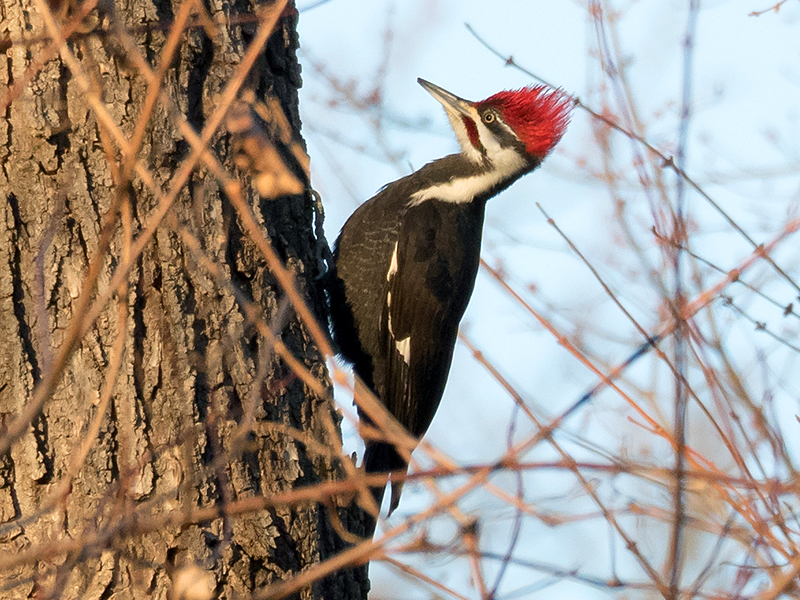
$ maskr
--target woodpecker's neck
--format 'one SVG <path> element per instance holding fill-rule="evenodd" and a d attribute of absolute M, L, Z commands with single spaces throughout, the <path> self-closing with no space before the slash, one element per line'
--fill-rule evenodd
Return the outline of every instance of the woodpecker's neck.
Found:
<path fill-rule="evenodd" d="M 520 177 L 538 166 L 539 161 L 532 161 L 529 155 L 521 153 L 514 147 L 507 147 L 492 154 L 491 158 L 483 154 L 477 161 L 475 156 L 468 156 L 464 153 L 450 155 L 426 165 L 410 177 L 419 179 L 419 188 L 411 194 L 410 206 L 414 206 L 431 199 L 454 203 L 466 203 L 478 200 L 487 200 L 509 186 Z"/>

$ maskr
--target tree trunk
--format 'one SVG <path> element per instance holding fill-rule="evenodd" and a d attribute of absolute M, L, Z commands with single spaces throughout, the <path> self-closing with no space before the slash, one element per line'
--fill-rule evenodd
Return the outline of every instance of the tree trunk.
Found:
<path fill-rule="evenodd" d="M 207 157 L 201 162 L 180 120 L 203 132 L 268 18 L 253 3 L 212 0 L 197 5 L 170 58 L 169 35 L 190 0 L 104 0 L 91 11 L 92 2 L 3 0 L 0 29 L 8 38 L 0 71 L 9 96 L 0 88 L 0 193 L 5 198 L 0 233 L 0 486 L 0 596 L 4 598 L 235 598 L 300 572 L 345 547 L 320 504 L 252 502 L 340 475 L 336 419 L 323 354 L 266 260 L 262 235 L 287 268 L 313 315 L 324 324 L 326 311 L 321 285 L 320 239 L 315 236 L 315 206 L 308 191 L 268 199 L 260 197 L 234 162 L 235 139 L 220 127 L 207 144 L 229 181 L 221 181 Z M 296 11 L 277 7 L 280 18 L 242 85 L 261 100 L 276 98 L 299 140 Z M 297 594 L 304 598 L 360 598 L 366 595 L 366 572 L 364 567 L 335 574 Z M 149 83 L 161 79 L 164 96 L 148 109 Z M 59 44 L 45 16 L 48 7 L 68 42 Z M 360 517 L 346 506 L 337 511 L 348 528 Z M 129 161 L 124 139 L 133 146 L 139 166 Z M 150 237 L 172 190 L 179 190 Z M 181 186 L 180 176 L 193 159 L 197 163 Z M 255 215 L 258 237 L 248 225 L 247 214 Z M 296 178 L 305 178 L 287 158 Z"/>

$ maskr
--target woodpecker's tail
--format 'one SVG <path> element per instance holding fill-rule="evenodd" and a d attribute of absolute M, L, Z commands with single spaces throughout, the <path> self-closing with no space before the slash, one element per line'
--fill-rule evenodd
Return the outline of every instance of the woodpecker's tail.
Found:
<path fill-rule="evenodd" d="M 408 465 L 398 453 L 393 445 L 385 442 L 376 442 L 368 445 L 365 452 L 364 461 L 364 467 L 367 474 L 382 473 L 407 469 Z M 388 516 L 398 507 L 404 481 L 392 481 L 391 499 Z M 380 509 L 385 489 L 385 484 L 370 488 L 377 504 Z"/>

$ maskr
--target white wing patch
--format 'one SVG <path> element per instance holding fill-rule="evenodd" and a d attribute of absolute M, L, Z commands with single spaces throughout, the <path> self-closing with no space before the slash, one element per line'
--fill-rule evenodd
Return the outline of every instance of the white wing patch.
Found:
<path fill-rule="evenodd" d="M 410 363 L 411 338 L 409 336 L 401 340 L 395 340 L 395 345 L 397 350 L 403 358 L 407 365 Z M 388 272 L 385 280 L 389 283 L 398 270 L 398 242 L 396 242 L 393 251 Z M 387 315 L 387 327 L 390 334 L 394 340 L 395 336 L 392 328 L 391 315 L 391 308 L 392 294 L 389 290 L 386 297 Z"/>
<path fill-rule="evenodd" d="M 389 271 L 387 272 L 386 281 L 389 282 L 393 276 L 398 270 L 398 242 L 396 242 L 394 246 L 393 253 L 391 259 Z"/>
<path fill-rule="evenodd" d="M 397 350 L 403 357 L 405 363 L 410 365 L 411 347 L 411 337 L 409 336 L 401 340 L 395 342 Z"/>
<path fill-rule="evenodd" d="M 392 329 L 391 316 L 391 290 L 387 294 L 387 327 L 390 334 L 394 339 L 394 333 Z"/>
<path fill-rule="evenodd" d="M 398 262 L 397 258 L 398 254 L 398 242 L 396 242 L 394 246 L 389 269 L 386 276 L 386 281 L 390 282 L 392 278 L 398 271 Z M 387 316 L 388 320 L 387 325 L 389 333 L 394 337 L 391 321 L 391 291 L 388 291 L 386 296 Z"/>

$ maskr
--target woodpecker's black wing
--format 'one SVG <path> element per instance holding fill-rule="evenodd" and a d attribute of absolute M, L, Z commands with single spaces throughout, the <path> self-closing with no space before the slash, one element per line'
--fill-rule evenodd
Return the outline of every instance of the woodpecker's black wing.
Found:
<path fill-rule="evenodd" d="M 483 218 L 483 203 L 454 204 L 433 200 L 428 200 L 410 208 L 404 216 L 386 280 L 383 313 L 380 326 L 383 343 L 381 367 L 375 381 L 378 394 L 390 412 L 416 437 L 421 437 L 429 427 L 443 394 L 452 359 L 459 324 L 471 295 L 479 263 L 481 233 Z M 401 486 L 393 484 L 392 507 L 396 506 Z M 395 468 L 405 467 L 405 462 L 394 460 L 389 463 Z M 377 456 L 384 453 L 375 448 L 370 454 Z"/>

